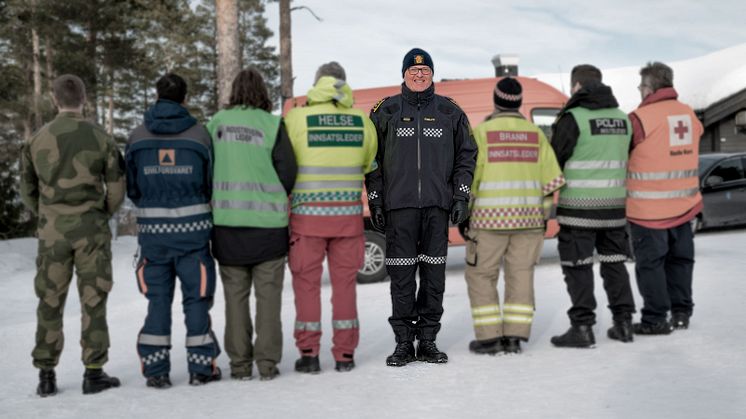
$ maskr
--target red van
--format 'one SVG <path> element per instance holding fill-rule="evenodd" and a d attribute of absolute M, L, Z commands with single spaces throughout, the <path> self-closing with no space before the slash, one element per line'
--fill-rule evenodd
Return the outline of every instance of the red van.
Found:
<path fill-rule="evenodd" d="M 493 77 L 478 79 L 441 81 L 435 83 L 435 92 L 440 95 L 451 97 L 466 113 L 472 126 L 476 126 L 494 111 L 492 92 L 500 78 Z M 550 85 L 529 77 L 515 76 L 523 88 L 523 101 L 519 112 L 545 131 L 547 138 L 551 140 L 551 126 L 557 114 L 567 101 L 567 96 Z M 384 262 L 385 256 L 385 240 L 382 234 L 373 230 L 370 223 L 365 193 L 363 193 L 364 207 L 366 245 L 365 262 L 358 274 L 358 283 L 378 282 L 385 279 L 387 275 Z M 354 106 L 367 112 L 382 98 L 399 94 L 401 90 L 400 85 L 353 90 Z M 293 107 L 302 106 L 306 103 L 306 96 L 300 96 L 286 102 L 283 110 L 283 114 Z M 449 245 L 463 245 L 464 241 L 459 234 L 457 229 L 454 225 L 449 232 Z M 558 231 L 556 221 L 552 219 L 548 225 L 546 237 L 554 237 Z"/>

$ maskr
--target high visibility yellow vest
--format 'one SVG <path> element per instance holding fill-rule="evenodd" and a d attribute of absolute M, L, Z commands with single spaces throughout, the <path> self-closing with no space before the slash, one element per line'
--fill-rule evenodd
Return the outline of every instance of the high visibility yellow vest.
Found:
<path fill-rule="evenodd" d="M 476 196 L 472 206 L 470 228 L 500 230 L 535 229 L 544 227 L 543 197 L 553 192 L 564 184 L 564 178 L 553 151 L 542 131 L 532 123 L 512 113 L 498 116 L 477 126 L 473 133 L 478 146 L 477 165 L 471 192 Z"/>

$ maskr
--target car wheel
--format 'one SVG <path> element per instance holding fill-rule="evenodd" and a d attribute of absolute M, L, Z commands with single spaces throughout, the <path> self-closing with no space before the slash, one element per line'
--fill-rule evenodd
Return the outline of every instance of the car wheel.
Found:
<path fill-rule="evenodd" d="M 385 265 L 385 258 L 386 244 L 384 235 L 373 231 L 367 230 L 365 233 L 365 255 L 363 267 L 358 271 L 357 278 L 357 283 L 364 284 L 378 282 L 385 280 L 388 276 Z"/>

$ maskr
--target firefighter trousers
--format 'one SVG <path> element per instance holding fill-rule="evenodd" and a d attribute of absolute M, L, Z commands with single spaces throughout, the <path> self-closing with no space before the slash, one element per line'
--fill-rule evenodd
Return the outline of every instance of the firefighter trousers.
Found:
<path fill-rule="evenodd" d="M 694 246 L 693 235 L 689 223 L 685 223 L 677 227 L 659 230 L 646 228 L 632 223 L 631 228 L 636 262 L 635 271 L 638 288 L 643 300 L 643 304 L 641 320 L 645 323 L 656 323 L 665 321 L 669 310 L 673 313 L 681 313 L 691 316 L 694 305 L 692 297 L 692 288 L 694 257 Z"/>
<path fill-rule="evenodd" d="M 465 274 L 472 313 L 474 329 L 477 340 L 485 340 L 503 336 L 517 337 L 525 340 L 529 339 L 534 310 L 534 268 L 540 256 L 543 243 L 543 231 L 534 230 L 509 232 L 479 229 L 469 231 L 470 238 L 466 245 L 466 263 Z M 500 307 L 497 285 L 501 264 L 504 268 L 505 289 L 504 304 Z"/>
<path fill-rule="evenodd" d="M 357 273 L 364 261 L 365 240 L 363 234 L 347 237 L 317 237 L 292 233 L 290 238 L 289 265 L 293 277 L 292 281 L 295 298 L 296 316 L 294 335 L 297 348 L 303 356 L 317 356 L 320 350 L 321 326 L 321 278 L 323 271 L 323 261 L 326 255 L 329 270 L 332 292 L 331 300 L 333 337 L 332 353 L 336 361 L 351 361 L 359 341 L 359 324 L 356 305 L 356 287 Z"/>
<path fill-rule="evenodd" d="M 392 315 L 389 319 L 397 342 L 412 341 L 416 338 L 424 340 L 435 340 L 441 326 L 440 321 L 443 311 L 443 296 L 445 288 L 445 265 L 447 256 L 449 212 L 436 206 L 427 208 L 407 208 L 388 211 L 386 215 L 386 268 L 391 280 Z M 416 279 L 417 270 L 419 270 L 420 283 L 418 291 Z"/>
<path fill-rule="evenodd" d="M 597 251 L 600 264 L 600 271 L 610 310 L 614 321 L 630 320 L 635 308 L 628 272 L 624 263 L 630 257 L 628 236 L 624 227 L 604 230 L 582 230 L 561 225 L 558 240 L 558 249 L 567 288 L 573 306 L 567 311 L 572 325 L 594 325 L 595 321 L 596 300 L 594 294 L 593 253 Z"/>
<path fill-rule="evenodd" d="M 148 300 L 148 313 L 143 327 L 138 336 L 137 350 L 141 359 L 143 376 L 148 377 L 168 374 L 170 370 L 171 329 L 172 323 L 171 309 L 177 276 L 181 282 L 182 302 L 187 334 L 185 345 L 187 350 L 188 372 L 211 376 L 216 366 L 216 359 L 220 352 L 218 342 L 211 328 L 209 310 L 212 306 L 216 279 L 214 262 L 207 246 L 204 249 L 173 258 L 160 258 L 156 255 L 142 254 L 136 273 L 140 291 Z"/>

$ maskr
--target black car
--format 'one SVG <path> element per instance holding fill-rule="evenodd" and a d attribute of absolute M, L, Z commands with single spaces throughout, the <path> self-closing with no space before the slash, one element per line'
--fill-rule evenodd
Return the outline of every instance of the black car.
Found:
<path fill-rule="evenodd" d="M 704 208 L 701 214 L 696 219 L 693 227 L 697 230 L 704 228 L 742 224 L 746 224 L 746 177 L 745 173 L 746 163 L 746 153 L 715 153 L 699 155 L 699 170 L 700 186 L 704 204 Z"/>

